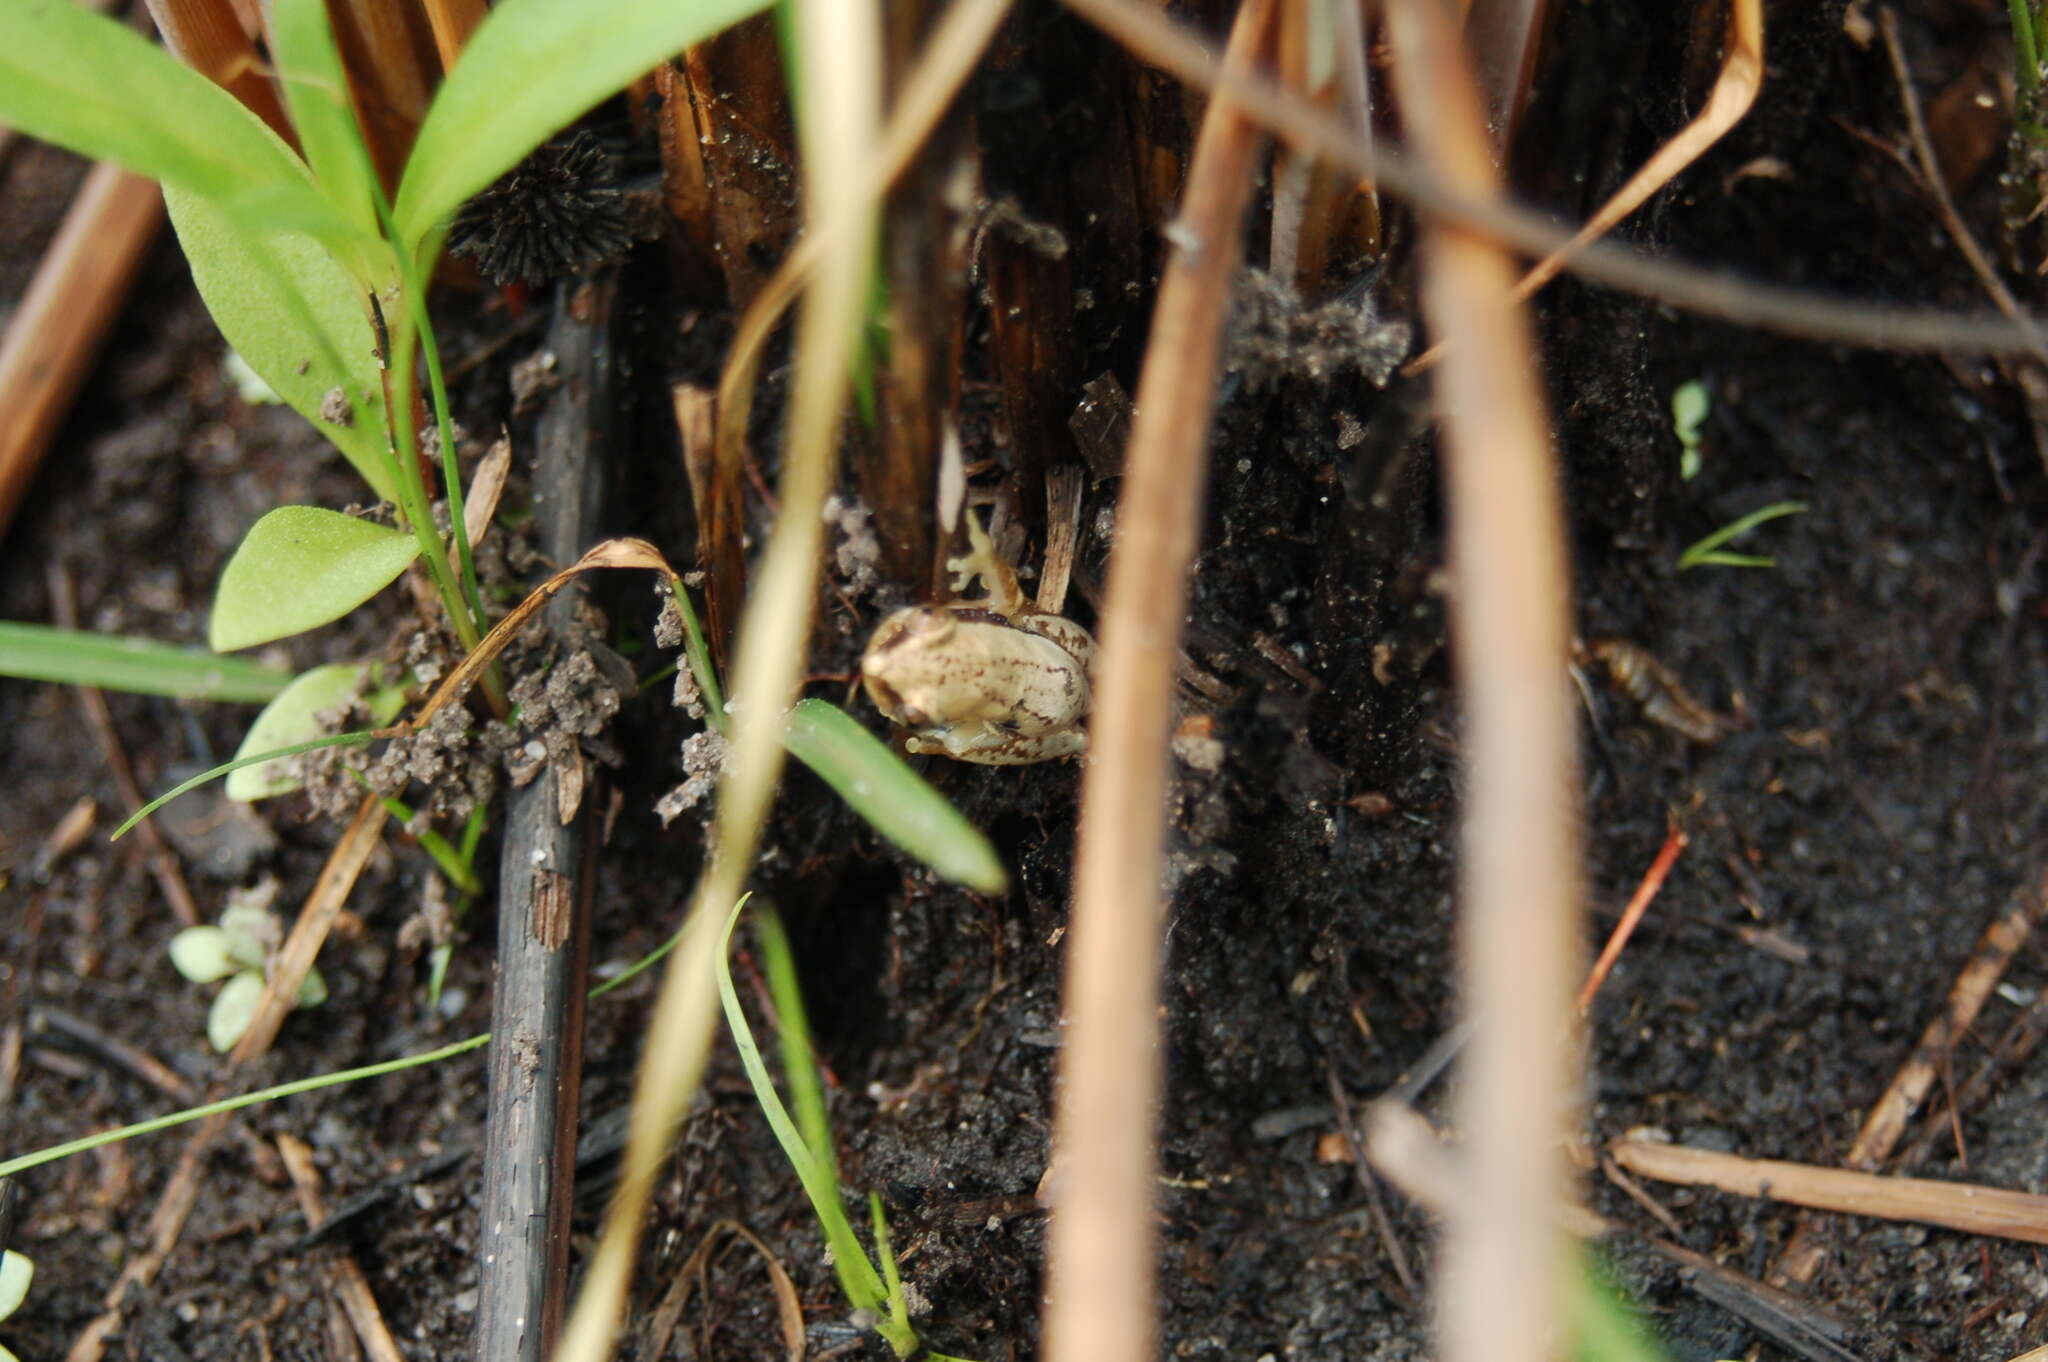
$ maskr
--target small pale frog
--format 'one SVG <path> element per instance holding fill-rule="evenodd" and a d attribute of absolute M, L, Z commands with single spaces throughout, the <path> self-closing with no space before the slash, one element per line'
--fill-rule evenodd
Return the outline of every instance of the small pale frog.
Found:
<path fill-rule="evenodd" d="M 864 654 L 860 670 L 869 695 L 885 716 L 914 731 L 906 745 L 911 752 L 991 765 L 1027 764 L 1077 755 L 1086 749 L 1086 733 L 1080 725 L 1091 699 L 1088 674 L 1096 644 L 1086 629 L 1061 615 L 1040 611 L 1024 596 L 1011 565 L 1000 557 L 971 511 L 966 518 L 971 552 L 948 561 L 957 592 L 978 576 L 989 594 L 984 599 L 902 608 L 881 621 Z"/>

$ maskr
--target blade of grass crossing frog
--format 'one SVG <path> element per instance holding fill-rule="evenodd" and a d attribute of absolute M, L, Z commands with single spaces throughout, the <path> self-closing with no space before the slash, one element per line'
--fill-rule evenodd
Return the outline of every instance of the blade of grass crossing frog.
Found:
<path fill-rule="evenodd" d="M 1001 894 L 1007 889 L 1007 872 L 986 838 L 886 745 L 840 709 L 819 699 L 804 699 L 789 712 L 785 741 L 790 753 L 816 773 L 877 831 L 945 878 L 986 894 Z"/>

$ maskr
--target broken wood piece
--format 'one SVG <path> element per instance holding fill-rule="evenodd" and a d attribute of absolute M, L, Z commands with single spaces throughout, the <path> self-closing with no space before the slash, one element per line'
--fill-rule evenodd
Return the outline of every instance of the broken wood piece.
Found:
<path fill-rule="evenodd" d="M 2032 1243 L 2048 1244 L 2048 1196 L 1955 1182 L 1898 1177 L 1775 1160 L 1760 1160 L 1695 1148 L 1624 1138 L 1609 1145 L 1609 1153 L 1624 1169 L 1656 1180 L 1713 1187 L 1738 1194 L 1853 1215 L 1906 1221 Z"/>
<path fill-rule="evenodd" d="M 161 194 L 155 182 L 104 162 L 93 167 L 0 339 L 0 410 L 7 418 L 0 426 L 0 534 L 12 519 L 118 311 L 163 218 Z"/>

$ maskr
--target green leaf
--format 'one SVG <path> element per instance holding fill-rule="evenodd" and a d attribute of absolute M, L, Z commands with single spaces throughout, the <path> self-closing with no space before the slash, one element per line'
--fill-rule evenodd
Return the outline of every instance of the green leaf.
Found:
<path fill-rule="evenodd" d="M 209 198 L 237 213 L 281 214 L 340 237 L 347 229 L 287 147 L 233 96 L 126 25 L 75 4 L 12 0 L 0 5 L 0 121 L 89 157 L 111 161 L 166 184 Z"/>
<path fill-rule="evenodd" d="M 403 248 L 414 253 L 430 231 L 466 200 L 495 181 L 545 139 L 665 59 L 766 7 L 764 0 L 502 0 L 476 30 L 440 88 L 417 137 L 397 195 L 393 216 Z"/>
<path fill-rule="evenodd" d="M 373 197 L 379 192 L 374 171 L 349 95 L 349 87 L 335 43 L 324 0 L 275 0 L 266 10 L 272 55 L 293 126 L 316 181 L 327 197 L 366 240 L 382 241 Z"/>
<path fill-rule="evenodd" d="M 0 1321 L 12 1315 L 23 1302 L 33 1280 L 34 1264 L 26 1255 L 13 1250 L 0 1251 Z"/>
<path fill-rule="evenodd" d="M 0 621 L 0 676 L 91 686 L 136 693 L 233 702 L 266 702 L 280 693 L 291 680 L 288 673 L 248 661 L 145 639 L 96 634 L 22 622 Z"/>
<path fill-rule="evenodd" d="M 219 926 L 202 925 L 182 930 L 170 940 L 168 951 L 172 964 L 183 977 L 194 983 L 212 983 L 246 967 L 237 957 L 230 932 Z"/>
<path fill-rule="evenodd" d="M 209 643 L 218 651 L 236 650 L 290 636 L 332 621 L 371 598 L 399 576 L 420 551 L 413 535 L 319 508 L 292 506 L 270 511 L 250 530 L 221 576 L 209 630 Z"/>
<path fill-rule="evenodd" d="M 223 1053 L 231 1049 L 246 1031 L 263 992 L 264 979 L 258 971 L 244 971 L 233 976 L 216 997 L 209 1011 L 207 1033 L 209 1042 L 216 1051 Z"/>
<path fill-rule="evenodd" d="M 368 290 L 317 241 L 296 232 L 257 233 L 240 227 L 223 210 L 199 196 L 167 189 L 166 204 L 203 300 L 226 340 L 284 401 L 315 425 L 359 472 L 381 500 L 396 501 L 398 491 L 367 303 Z M 337 421 L 322 415 L 330 394 L 338 389 L 348 401 L 347 417 Z M 380 270 L 394 269 L 387 247 Z"/>
<path fill-rule="evenodd" d="M 329 995 L 327 986 L 321 973 L 317 967 L 309 967 L 306 975 L 302 980 L 299 995 L 294 1005 L 298 1009 L 318 1007 L 326 1001 Z"/>
<path fill-rule="evenodd" d="M 322 734 L 318 715 L 349 706 L 357 693 L 360 678 L 372 664 L 337 663 L 317 666 L 298 676 L 258 715 L 233 757 L 237 759 L 292 746 Z M 248 802 L 296 790 L 303 783 L 291 773 L 289 758 L 236 768 L 227 777 L 225 792 L 230 799 Z M 365 697 L 376 726 L 390 724 L 404 703 L 404 689 L 395 686 L 373 688 Z"/>
<path fill-rule="evenodd" d="M 788 717 L 784 742 L 789 752 L 824 779 L 857 813 L 891 841 L 947 879 L 988 894 L 1000 894 L 1007 889 L 1007 874 L 993 848 L 977 829 L 881 741 L 843 711 L 819 699 L 803 699 L 793 707 Z"/>

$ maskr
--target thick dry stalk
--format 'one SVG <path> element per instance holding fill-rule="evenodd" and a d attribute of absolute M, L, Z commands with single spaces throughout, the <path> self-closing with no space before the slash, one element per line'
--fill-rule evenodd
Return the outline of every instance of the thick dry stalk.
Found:
<path fill-rule="evenodd" d="M 1688 1185 L 1705 1185 L 1742 1195 L 1853 1215 L 1908 1221 L 2037 1244 L 2048 1244 L 2048 1196 L 1946 1181 L 1899 1177 L 1776 1160 L 1750 1159 L 1727 1153 L 1625 1138 L 1610 1145 L 1609 1151 L 1622 1168 L 1652 1179 Z"/>
<path fill-rule="evenodd" d="M 424 0 L 424 8 L 431 30 L 435 48 L 443 73 L 453 69 L 465 44 L 487 13 L 485 0 Z"/>
<path fill-rule="evenodd" d="M 0 350 L 0 460 L 0 534 L 11 521 L 119 309 L 163 218 L 162 198 L 155 182 L 104 162 L 91 170 L 26 292 L 11 315 Z"/>
<path fill-rule="evenodd" d="M 424 16 L 414 4 L 394 4 L 389 0 L 329 0 L 335 39 L 347 74 L 359 122 L 380 179 L 388 193 L 393 194 L 439 78 L 440 59 Z"/>
<path fill-rule="evenodd" d="M 495 1362 L 538 1362 L 554 1345 L 567 1302 L 570 1212 L 581 1076 L 589 897 L 595 865 L 592 818 L 574 813 L 586 804 L 586 763 L 573 744 L 533 781 L 509 795 L 499 868 L 498 951 L 490 1065 L 475 1357 Z M 613 326 L 617 282 L 609 273 L 595 281 L 559 285 L 548 343 L 562 379 L 538 421 L 534 500 L 540 550 L 554 561 L 568 560 L 596 535 L 601 515 L 618 404 Z M 583 647 L 576 597 L 565 591 L 546 608 L 548 629 L 565 656 Z"/>
<path fill-rule="evenodd" d="M 879 187 L 865 165 L 879 143 L 880 22 L 872 0 L 808 0 L 796 9 L 805 84 L 805 209 L 823 246 L 798 329 L 779 522 L 749 600 L 734 665 L 731 750 L 720 784 L 710 863 L 696 888 L 682 944 L 673 957 L 648 1030 L 618 1189 L 558 1355 L 566 1362 L 594 1362 L 606 1355 L 624 1305 L 645 1212 L 660 1167 L 703 1072 L 717 1009 L 712 970 L 724 918 L 744 886 L 783 762 L 784 711 L 801 678 L 814 607 L 824 499 L 833 481 L 837 438 L 859 318 L 867 295 Z"/>
<path fill-rule="evenodd" d="M 1503 200 L 1479 198 L 1442 181 L 1393 148 L 1369 146 L 1350 130 L 1266 79 L 1226 77 L 1212 47 L 1158 10 L 1134 0 L 1062 0 L 1147 61 L 1206 91 L 1225 90 L 1288 145 L 1318 154 L 1448 222 L 1459 224 L 1536 257 L 1568 243 L 1571 235 L 1543 215 Z M 1788 335 L 1866 348 L 1905 352 L 2030 353 L 2037 342 L 2034 328 L 2002 318 L 1861 302 L 1730 278 L 1727 273 L 1657 258 L 1602 240 L 1573 255 L 1566 268 L 1580 277 L 1703 315 Z"/>
<path fill-rule="evenodd" d="M 1449 1210 L 1439 1304 L 1443 1356 L 1452 1362 L 1548 1358 L 1558 1343 L 1570 1260 L 1559 1224 L 1570 1175 L 1562 1152 L 1571 1133 L 1574 1061 L 1572 996 L 1580 890 L 1577 767 L 1569 683 L 1569 591 L 1562 508 L 1526 316 L 1512 300 L 1513 262 L 1497 245 L 1440 220 L 1424 222 L 1421 301 L 1426 319 L 1454 347 L 1435 377 L 1442 473 L 1448 503 L 1452 641 L 1464 721 L 1465 794 L 1459 871 L 1461 992 L 1476 1022 L 1462 1072 L 1461 1121 L 1468 1138 L 1466 1165 Z M 1387 10 L 1397 92 L 1417 150 L 1439 179 L 1474 199 L 1498 193 L 1489 137 L 1449 14 L 1432 0 L 1401 0 Z"/>
<path fill-rule="evenodd" d="M 1045 1353 L 1052 1362 L 1137 1362 L 1154 1357 L 1154 1142 L 1160 1078 L 1156 1011 L 1164 922 L 1160 893 L 1176 660 L 1199 533 L 1222 330 L 1243 248 L 1243 229 L 1263 138 L 1229 99 L 1217 99 L 1203 121 L 1149 334 L 1103 611 L 1090 762 L 1084 776 L 1065 996 L 1070 1029 L 1062 1057 L 1053 1146 L 1055 1202 L 1048 1243 L 1050 1289 L 1045 1318 Z M 1230 63 L 1246 67 L 1270 52 L 1273 5 L 1255 0 L 1240 9 L 1230 41 Z"/>

